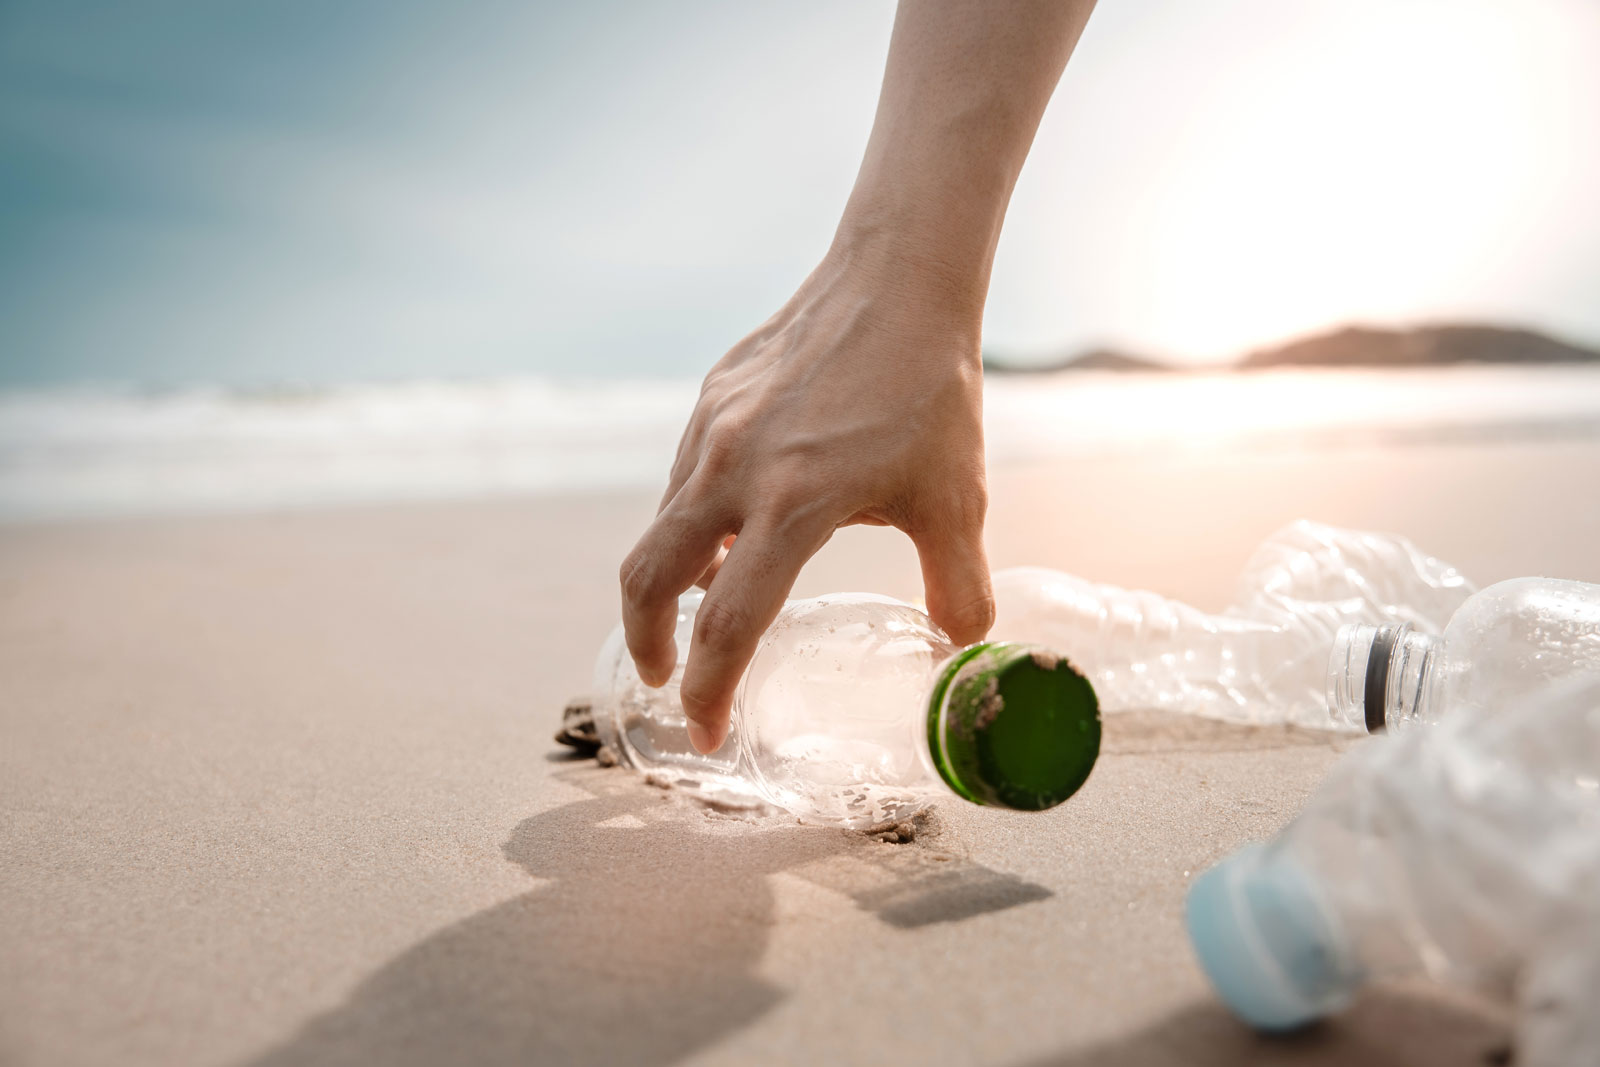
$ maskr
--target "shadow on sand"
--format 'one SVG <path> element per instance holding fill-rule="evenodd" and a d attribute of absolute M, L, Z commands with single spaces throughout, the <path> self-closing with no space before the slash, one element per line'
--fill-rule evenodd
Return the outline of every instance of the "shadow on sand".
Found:
<path fill-rule="evenodd" d="M 768 876 L 782 870 L 842 893 L 897 928 L 953 921 L 1050 896 L 1049 890 L 922 845 L 885 845 L 832 828 L 744 825 L 695 814 L 628 774 L 575 766 L 557 775 L 593 796 L 522 821 L 503 845 L 507 857 L 547 884 L 441 930 L 395 958 L 360 984 L 343 1005 L 309 1022 L 295 1035 L 253 1062 L 258 1067 L 310 1064 L 669 1064 L 750 1024 L 785 995 L 758 973 L 776 908 Z"/>
<path fill-rule="evenodd" d="M 1508 1030 L 1501 1024 L 1472 1008 L 1400 993 L 1373 995 L 1345 1015 L 1286 1036 L 1261 1036 L 1232 1017 L 1220 1004 L 1196 1005 L 1124 1038 L 1033 1061 L 1024 1067 L 1345 1067 L 1358 1064 L 1367 1067 L 1492 1067 L 1510 1062 Z"/>

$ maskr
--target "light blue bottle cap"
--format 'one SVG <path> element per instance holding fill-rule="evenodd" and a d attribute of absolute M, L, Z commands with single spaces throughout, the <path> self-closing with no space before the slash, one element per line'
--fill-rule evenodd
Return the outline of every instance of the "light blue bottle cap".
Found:
<path fill-rule="evenodd" d="M 1190 887 L 1186 902 L 1186 925 L 1199 962 L 1222 1000 L 1242 1020 L 1261 1031 L 1293 1030 L 1342 1009 L 1361 980 L 1360 972 L 1350 961 L 1309 880 L 1290 860 L 1272 861 L 1261 844 L 1251 844 L 1202 874 Z"/>

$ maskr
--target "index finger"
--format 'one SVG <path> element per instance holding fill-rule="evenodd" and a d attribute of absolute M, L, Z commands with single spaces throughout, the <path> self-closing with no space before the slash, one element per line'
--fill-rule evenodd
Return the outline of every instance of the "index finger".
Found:
<path fill-rule="evenodd" d="M 677 659 L 675 636 L 678 599 L 716 560 L 725 530 L 703 509 L 684 506 L 674 502 L 655 519 L 623 563 L 619 575 L 622 594 L 622 618 L 627 645 L 642 681 L 651 686 L 664 685 L 672 675 Z"/>

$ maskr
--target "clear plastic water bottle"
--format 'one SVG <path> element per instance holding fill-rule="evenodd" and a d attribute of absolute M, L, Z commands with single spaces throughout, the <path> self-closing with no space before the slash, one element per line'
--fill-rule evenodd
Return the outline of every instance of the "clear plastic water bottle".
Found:
<path fill-rule="evenodd" d="M 1501 709 L 1452 716 L 1437 727 L 1375 740 L 1347 755 L 1297 819 L 1268 844 L 1249 845 L 1199 877 L 1187 894 L 1187 926 L 1200 963 L 1223 1000 L 1243 1020 L 1263 1030 L 1286 1030 L 1341 1010 L 1365 984 L 1422 973 L 1499 1000 L 1518 1010 L 1518 1063 L 1533 1067 L 1600 1063 L 1600 674 L 1511 697 Z"/>
<path fill-rule="evenodd" d="M 905 603 L 872 594 L 841 594 L 789 602 L 766 633 L 736 691 L 730 735 L 716 753 L 702 756 L 689 743 L 678 692 L 700 592 L 681 597 L 677 626 L 678 664 L 669 683 L 656 690 L 640 682 L 619 627 L 611 634 L 596 662 L 594 715 L 599 738 L 622 762 L 708 794 L 764 800 L 809 821 L 860 827 L 908 817 L 942 796 L 1020 810 L 1048 809 L 1071 796 L 1086 780 L 1099 752 L 1100 724 L 1094 689 L 1066 660 L 1038 646 L 998 643 L 955 647 L 924 613 Z"/>
<path fill-rule="evenodd" d="M 1417 630 L 1409 623 L 1345 626 L 1339 631 L 1330 658 L 1327 699 L 1336 719 L 1365 723 L 1371 731 L 1436 721 L 1440 715 L 1513 706 L 1544 684 L 1572 675 L 1600 674 L 1600 585 L 1543 578 L 1522 578 L 1495 584 L 1470 597 L 1453 615 L 1438 636 Z"/>
<path fill-rule="evenodd" d="M 1341 627 L 1347 624 L 1407 625 L 1417 632 L 1437 632 L 1475 589 L 1456 569 L 1422 552 L 1403 537 L 1338 529 L 1301 520 L 1276 533 L 1257 549 L 1239 578 L 1232 604 L 1217 615 L 1157 595 L 1094 583 L 1056 571 L 1030 567 L 1001 571 L 994 576 L 998 620 L 990 633 L 994 639 L 1037 643 L 1064 650 L 1093 683 L 1103 711 L 1168 710 L 1248 723 L 1288 722 L 1317 728 L 1364 729 L 1365 714 L 1352 714 L 1345 703 L 1330 715 L 1328 679 L 1330 654 Z"/>

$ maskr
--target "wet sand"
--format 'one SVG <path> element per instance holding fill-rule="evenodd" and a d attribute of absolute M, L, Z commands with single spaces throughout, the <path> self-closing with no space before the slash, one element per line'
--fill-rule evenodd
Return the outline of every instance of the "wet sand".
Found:
<path fill-rule="evenodd" d="M 250 516 L 10 527 L 0 537 L 0 1064 L 590 1063 L 1477 1064 L 1507 1040 L 1501 1020 L 1417 987 L 1376 992 L 1346 1017 L 1289 1040 L 1258 1040 L 1216 1005 L 1188 953 L 1179 915 L 1185 884 L 1209 862 L 1286 822 L 1351 739 L 1135 715 L 1107 720 L 1105 756 L 1078 798 L 1043 816 L 946 806 L 914 844 L 896 845 L 773 818 L 752 824 L 707 812 L 626 773 L 564 758 L 550 741 L 566 698 L 587 688 L 590 657 L 615 618 L 615 566 L 650 513 L 652 493 Z M 1600 580 L 1600 441 L 1575 439 L 1246 455 L 1225 452 L 1038 464 L 995 471 L 990 539 L 995 566 L 1038 562 L 1219 607 L 1255 542 L 1292 517 L 1405 532 L 1482 583 L 1527 572 Z M 892 531 L 845 530 L 803 576 L 801 593 L 852 587 L 915 595 L 916 558 Z"/>

